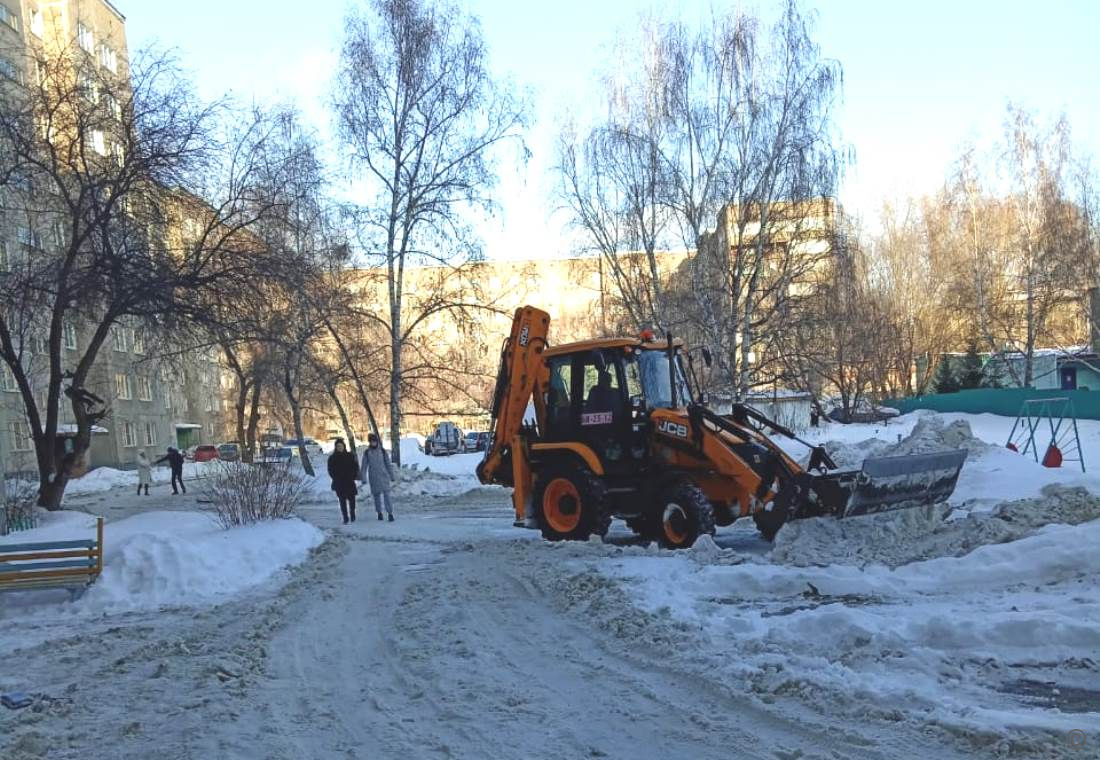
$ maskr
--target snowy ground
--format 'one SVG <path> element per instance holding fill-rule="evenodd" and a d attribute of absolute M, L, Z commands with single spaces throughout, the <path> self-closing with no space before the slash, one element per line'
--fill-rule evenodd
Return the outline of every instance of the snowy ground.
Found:
<path fill-rule="evenodd" d="M 112 756 L 122 758 L 534 757 L 699 758 L 1095 757 L 1100 738 L 1100 521 L 1100 482 L 1091 474 L 1047 470 L 1001 449 L 1011 420 L 966 416 L 982 445 L 949 424 L 962 415 L 943 415 L 904 446 L 958 440 L 972 450 L 949 516 L 942 507 L 899 518 L 804 522 L 785 527 L 773 549 L 740 523 L 680 554 L 641 545 L 618 523 L 605 543 L 549 544 L 513 527 L 506 490 L 475 487 L 472 471 L 481 454 L 436 458 L 409 451 L 396 491 L 397 523 L 368 520 L 344 527 L 325 478 L 314 481 L 299 520 L 227 533 L 210 529 L 200 487 L 183 496 L 138 497 L 125 488 L 73 496 L 70 508 L 109 514 L 107 573 L 80 601 L 0 599 L 0 691 L 21 690 L 37 696 L 33 708 L 0 711 L 0 758 Z M 813 434 L 845 458 L 882 453 L 926 416 L 917 413 L 883 427 L 834 425 Z M 50 516 L 40 535 L 80 534 L 92 524 L 86 515 Z M 1100 458 L 1100 423 L 1082 425 L 1084 449 Z M 1086 748 L 1070 747 L 1067 733 L 1084 731 Z"/>

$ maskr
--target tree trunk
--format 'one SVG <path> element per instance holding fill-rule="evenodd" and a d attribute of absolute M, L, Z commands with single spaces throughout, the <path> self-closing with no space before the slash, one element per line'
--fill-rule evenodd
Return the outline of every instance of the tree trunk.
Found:
<path fill-rule="evenodd" d="M 243 440 L 244 451 L 242 455 L 246 452 L 248 459 L 243 461 L 251 463 L 255 460 L 257 431 L 259 421 L 259 409 L 263 382 L 258 378 L 254 381 L 252 393 L 251 404 L 249 412 L 248 424 L 244 441 Z"/>
<path fill-rule="evenodd" d="M 340 417 L 347 441 L 347 446 L 348 450 L 354 453 L 356 452 L 356 442 L 350 421 L 344 405 L 338 397 L 337 389 L 334 387 L 327 390 L 332 399 Z"/>
<path fill-rule="evenodd" d="M 236 439 L 240 448 L 240 457 L 243 462 L 252 463 L 251 451 L 246 446 L 246 414 L 248 402 L 248 398 L 249 386 L 245 383 L 241 377 L 237 377 L 240 384 L 238 395 L 235 405 L 236 425 Z"/>
<path fill-rule="evenodd" d="M 305 473 L 311 477 L 315 477 L 315 472 L 305 447 L 305 438 L 302 423 L 302 416 L 300 402 L 294 391 L 294 384 L 290 373 L 288 370 L 284 375 L 284 390 L 291 407 L 294 429 L 297 440 L 300 459 Z"/>
<path fill-rule="evenodd" d="M 401 466 L 400 447 L 401 432 L 400 427 L 400 399 L 401 355 L 400 346 L 395 342 L 392 357 L 393 364 L 390 376 L 390 392 L 389 399 L 391 454 L 391 459 L 394 465 Z"/>

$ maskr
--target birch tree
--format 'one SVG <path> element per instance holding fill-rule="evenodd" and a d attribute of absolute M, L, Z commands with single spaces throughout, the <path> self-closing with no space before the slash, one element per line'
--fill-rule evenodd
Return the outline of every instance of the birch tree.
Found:
<path fill-rule="evenodd" d="M 448 3 L 428 0 L 374 0 L 349 16 L 342 50 L 334 106 L 341 138 L 348 150 L 350 169 L 364 196 L 359 215 L 367 260 L 385 271 L 385 311 L 376 318 L 384 327 L 390 355 L 388 394 L 392 455 L 399 461 L 404 367 L 408 347 L 435 314 L 458 308 L 462 302 L 433 293 L 411 293 L 406 277 L 411 266 L 433 264 L 459 274 L 463 264 L 477 257 L 479 250 L 469 223 L 469 213 L 493 208 L 494 158 L 505 143 L 521 144 L 520 133 L 525 124 L 524 103 L 493 78 L 488 69 L 487 51 L 476 21 Z"/>

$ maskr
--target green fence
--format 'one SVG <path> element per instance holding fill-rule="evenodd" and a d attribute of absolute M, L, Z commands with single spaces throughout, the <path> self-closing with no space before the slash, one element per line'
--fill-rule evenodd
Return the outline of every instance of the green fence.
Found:
<path fill-rule="evenodd" d="M 944 394 L 934 394 L 888 401 L 884 405 L 896 408 L 905 413 L 920 409 L 926 409 L 942 412 L 987 413 L 1016 417 L 1024 400 L 1065 397 L 1072 399 L 1076 416 L 1081 419 L 1100 419 L 1100 391 L 1090 390 L 1076 390 L 1068 391 L 1053 389 L 1030 389 L 1011 388 L 1007 389 L 976 389 Z"/>

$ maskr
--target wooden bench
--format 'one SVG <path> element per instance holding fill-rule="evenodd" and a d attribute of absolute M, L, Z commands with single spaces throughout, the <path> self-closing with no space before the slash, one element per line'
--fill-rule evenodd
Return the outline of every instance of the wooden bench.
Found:
<path fill-rule="evenodd" d="M 0 544 L 0 591 L 24 590 L 56 587 L 69 589 L 74 599 L 102 573 L 104 517 L 97 517 L 96 539 L 18 544 Z"/>

